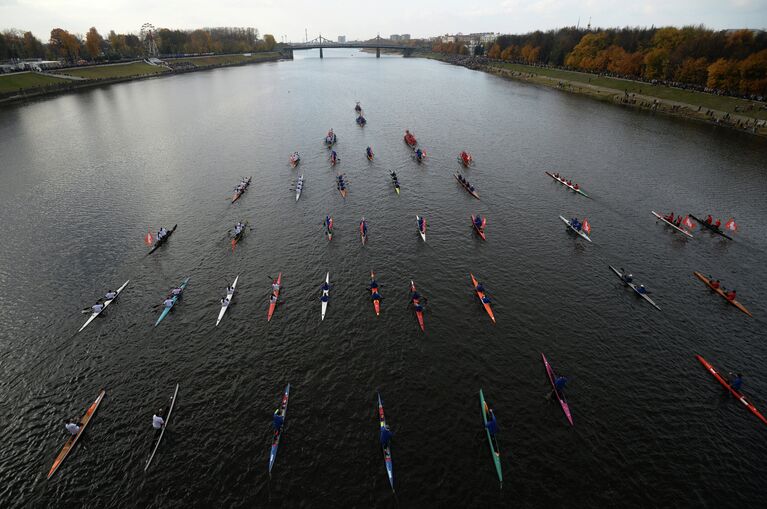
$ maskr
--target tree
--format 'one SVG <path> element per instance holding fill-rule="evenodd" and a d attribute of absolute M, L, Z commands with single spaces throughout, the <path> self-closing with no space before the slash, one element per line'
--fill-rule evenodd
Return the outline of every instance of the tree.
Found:
<path fill-rule="evenodd" d="M 692 58 L 685 59 L 675 72 L 674 76 L 674 80 L 679 82 L 695 84 L 705 86 L 708 78 L 708 68 L 709 64 L 706 58 L 701 57 L 696 59 Z"/>
<path fill-rule="evenodd" d="M 87 51 L 91 59 L 95 59 L 102 55 L 102 47 L 103 39 L 95 27 L 91 27 L 86 35 L 86 39 L 85 44 Z"/>
<path fill-rule="evenodd" d="M 657 48 L 651 50 L 645 55 L 644 60 L 645 67 L 644 76 L 648 79 L 666 79 L 669 57 L 669 49 Z"/>
<path fill-rule="evenodd" d="M 488 57 L 492 59 L 497 59 L 502 58 L 501 53 L 502 52 L 501 47 L 498 43 L 494 43 L 488 52 Z"/>
<path fill-rule="evenodd" d="M 568 66 L 579 68 L 590 68 L 594 66 L 593 61 L 599 52 L 607 47 L 607 34 L 605 32 L 589 33 L 583 36 L 580 41 L 567 56 L 564 63 Z"/>
<path fill-rule="evenodd" d="M 271 51 L 275 48 L 276 42 L 274 36 L 271 34 L 265 34 L 263 39 L 264 41 L 265 46 L 265 51 Z"/>
<path fill-rule="evenodd" d="M 54 28 L 51 32 L 49 44 L 56 55 L 72 63 L 76 62 L 80 54 L 80 40 L 75 36 L 67 31 L 60 28 Z"/>
<path fill-rule="evenodd" d="M 754 54 L 752 54 L 739 63 L 739 67 L 741 76 L 740 85 L 740 91 L 745 94 L 751 94 L 767 96 L 767 49 Z"/>
<path fill-rule="evenodd" d="M 26 58 L 40 58 L 44 57 L 45 51 L 42 42 L 34 36 L 31 32 L 28 31 L 23 34 L 23 43 L 24 53 Z"/>
<path fill-rule="evenodd" d="M 737 62 L 720 58 L 708 67 L 708 72 L 707 87 L 726 91 L 730 92 L 734 92 L 738 90 L 740 82 L 740 70 Z"/>

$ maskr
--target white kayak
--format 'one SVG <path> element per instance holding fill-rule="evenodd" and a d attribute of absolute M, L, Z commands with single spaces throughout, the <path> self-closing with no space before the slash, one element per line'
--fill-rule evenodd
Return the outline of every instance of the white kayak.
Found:
<path fill-rule="evenodd" d="M 115 291 L 116 295 L 114 299 L 104 301 L 102 310 L 98 313 L 94 312 L 91 315 L 81 328 L 78 331 L 78 333 L 84 329 L 88 325 L 102 312 L 106 309 L 107 306 L 117 299 L 122 290 L 126 287 L 130 280 L 128 280 L 120 287 Z"/>
<path fill-rule="evenodd" d="M 416 215 L 417 222 L 417 226 L 420 234 L 424 242 L 426 242 L 426 231 L 427 225 L 425 217 L 424 219 L 423 217 L 424 227 L 422 231 L 419 224 L 421 217 L 422 216 Z"/>
<path fill-rule="evenodd" d="M 577 230 L 571 225 L 570 221 L 566 219 L 563 216 L 559 215 L 560 219 L 573 231 L 579 235 L 583 238 L 590 242 L 592 242 L 592 241 L 588 235 L 582 231 Z"/>
<path fill-rule="evenodd" d="M 298 201 L 300 197 L 302 191 L 304 178 L 303 173 L 299 178 L 297 182 L 295 190 L 296 190 L 296 201 Z"/>
<path fill-rule="evenodd" d="M 321 301 L 321 320 L 325 320 L 324 319 L 326 312 L 328 302 L 326 301 Z M 329 297 L 329 290 L 323 290 L 322 292 L 322 296 L 325 297 Z M 325 283 L 329 285 L 329 271 L 326 275 Z"/>
<path fill-rule="evenodd" d="M 612 269 L 625 285 L 629 286 L 636 294 L 642 297 L 646 300 L 657 309 L 660 310 L 660 307 L 645 293 L 641 293 L 636 285 L 632 283 L 628 282 L 623 278 L 623 274 L 615 268 L 609 264 L 610 269 Z"/>
<path fill-rule="evenodd" d="M 680 232 L 690 238 L 693 238 L 693 235 L 687 231 L 679 227 L 667 220 L 663 217 L 654 211 L 650 212 L 658 219 L 662 221 L 667 225 L 670 226 L 676 230 Z"/>
<path fill-rule="evenodd" d="M 144 471 L 147 471 L 158 449 L 171 416 L 176 400 L 179 388 L 179 384 L 177 382 L 173 396 L 171 397 L 170 404 L 168 411 L 165 417 L 163 426 L 162 427 L 157 441 L 153 450 L 151 454 L 147 460 Z"/>
<path fill-rule="evenodd" d="M 236 287 L 238 281 L 239 275 L 237 275 L 233 283 L 231 288 L 232 288 L 231 292 L 227 292 L 225 303 L 223 304 L 221 308 L 217 319 L 216 326 L 220 323 L 226 311 L 231 303 Z"/>

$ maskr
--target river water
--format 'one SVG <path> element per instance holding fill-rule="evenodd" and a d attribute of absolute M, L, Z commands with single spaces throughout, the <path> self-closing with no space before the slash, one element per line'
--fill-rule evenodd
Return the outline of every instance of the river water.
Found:
<path fill-rule="evenodd" d="M 630 110 L 433 61 L 329 50 L 321 61 L 316 53 L 296 54 L 296 60 L 203 72 L 116 85 L 0 109 L 0 402 L 5 434 L 0 480 L 2 506 L 119 507 L 423 507 L 436 506 L 595 507 L 764 507 L 766 427 L 725 392 L 693 357 L 699 352 L 721 371 L 743 371 L 745 393 L 767 413 L 765 323 L 767 143 L 748 135 Z M 734 217 L 741 228 L 733 243 L 697 230 L 688 242 L 655 221 L 650 210 Z M 45 476 L 65 437 L 62 419 L 81 416 L 103 386 L 108 393 L 83 438 L 52 479 Z M 478 409 L 480 387 L 497 411 L 504 483 L 500 491 Z M 287 382 L 293 384 L 285 431 L 271 479 L 267 475 L 271 415 Z M 148 473 L 142 470 L 154 439 L 150 418 L 178 384 L 181 388 L 170 426 Z M 381 392 L 392 430 L 396 498 L 389 488 L 378 440 L 376 390 Z M 570 427 L 556 402 L 550 402 L 541 351 L 569 381 L 567 393 L 576 426 Z M 696 270 L 720 278 L 754 314 L 753 319 L 725 303 L 691 275 Z M 121 298 L 83 332 L 81 309 L 129 279 Z M 623 287 L 607 264 L 627 268 L 652 290 L 659 312 Z M 152 328 L 167 289 L 191 276 L 184 298 L 158 328 Z M 472 151 L 477 163 L 464 172 L 482 196 L 477 202 L 452 177 L 461 149 Z M 142 235 L 173 223 L 179 227 L 166 245 L 147 258 Z M 407 302 L 410 279 L 428 299 L 424 334 Z M 486 284 L 498 322 L 494 326 L 471 291 L 470 271 Z M 568 234 L 558 215 L 589 218 L 593 245 Z M 284 303 L 266 323 L 269 278 L 282 271 Z M 224 288 L 239 274 L 238 292 L 220 326 L 214 326 Z M 543 174 L 556 170 L 578 181 L 593 200 L 577 196 Z M 405 128 L 414 132 L 429 158 L 418 166 L 401 139 Z M 337 130 L 340 164 L 331 170 L 322 138 L 329 127 Z M 376 271 L 384 300 L 377 318 L 366 289 L 371 269 Z M 252 228 L 233 253 L 226 233 L 237 220 L 248 220 Z M 326 319 L 320 322 L 319 286 L 328 270 L 333 285 Z M 471 213 L 488 216 L 486 243 L 471 232 Z M 253 186 L 233 205 L 231 191 L 242 175 L 253 175 Z M 335 170 L 347 174 L 349 194 L 344 201 L 335 188 Z M 370 224 L 369 243 L 363 247 L 356 229 L 363 214 Z M 328 243 L 320 223 L 327 213 L 335 220 L 335 236 Z M 354 102 L 360 100 L 369 123 L 363 130 L 355 124 Z M 289 187 L 300 172 L 307 180 L 299 203 Z M 417 236 L 415 214 L 428 218 L 427 243 Z M 395 194 L 387 171 L 398 172 L 403 192 Z M 297 171 L 286 163 L 294 149 L 303 155 Z M 364 157 L 369 144 L 377 155 L 371 164 Z"/>

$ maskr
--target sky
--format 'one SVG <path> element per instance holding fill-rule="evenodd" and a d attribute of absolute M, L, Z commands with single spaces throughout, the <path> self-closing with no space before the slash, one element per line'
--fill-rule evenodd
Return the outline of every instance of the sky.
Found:
<path fill-rule="evenodd" d="M 222 26 L 255 27 L 263 34 L 270 33 L 278 40 L 303 41 L 306 28 L 311 40 L 319 34 L 331 39 L 344 34 L 350 40 L 409 33 L 413 37 L 426 37 L 444 34 L 482 32 L 523 33 L 588 23 L 590 17 L 592 27 L 655 26 L 703 24 L 712 29 L 747 28 L 767 29 L 767 0 L 416 0 L 220 0 L 212 1 L 190 0 L 0 0 L 0 30 L 13 28 L 31 31 L 42 40 L 47 40 L 52 28 L 57 27 L 84 35 L 92 25 L 103 35 L 114 29 L 117 33 L 138 33 L 143 24 L 149 22 L 156 27 L 185 29 Z"/>

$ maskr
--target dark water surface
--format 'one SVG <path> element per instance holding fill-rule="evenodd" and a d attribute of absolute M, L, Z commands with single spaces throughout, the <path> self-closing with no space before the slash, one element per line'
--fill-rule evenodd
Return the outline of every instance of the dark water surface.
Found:
<path fill-rule="evenodd" d="M 6 506 L 115 507 L 385 507 L 402 506 L 629 507 L 765 507 L 767 428 L 724 392 L 693 356 L 699 352 L 721 371 L 742 370 L 745 393 L 767 413 L 766 327 L 767 143 L 743 134 L 636 112 L 427 60 L 328 52 L 330 56 L 204 72 L 117 85 L 0 110 L 0 404 L 5 434 L 0 473 L 0 498 Z M 732 243 L 699 231 L 687 242 L 654 221 L 651 210 L 735 217 L 742 229 Z M 103 386 L 108 393 L 81 442 L 49 482 L 45 475 L 65 438 L 62 419 L 81 415 Z M 480 387 L 497 409 L 505 484 L 500 492 L 478 412 Z M 142 470 L 152 444 L 151 415 L 179 382 L 181 387 L 172 423 L 148 474 Z M 397 500 L 390 491 L 379 446 L 374 396 L 380 389 L 392 429 Z M 292 386 L 286 429 L 271 481 L 267 475 L 271 415 L 287 382 Z M 559 406 L 545 399 L 549 388 L 539 352 L 570 380 L 568 395 L 576 426 L 569 428 Z M 754 314 L 753 320 L 715 296 L 691 274 L 696 270 L 719 277 Z M 86 319 L 79 310 L 130 278 L 120 299 L 82 333 L 74 334 Z M 629 269 L 652 290 L 660 312 L 638 299 L 609 271 L 608 264 Z M 472 151 L 477 164 L 465 172 L 483 198 L 472 199 L 452 178 L 459 150 Z M 153 326 L 166 291 L 191 275 L 184 299 L 156 330 Z M 148 258 L 141 238 L 149 228 L 179 224 L 167 245 Z M 425 335 L 407 305 L 410 278 L 428 299 Z M 282 271 L 285 304 L 266 322 L 268 278 Z M 588 217 L 594 242 L 588 245 L 565 231 L 558 215 Z M 468 272 L 476 274 L 494 297 L 495 326 L 472 293 Z M 544 169 L 573 176 L 594 200 L 575 195 L 544 175 Z M 224 288 L 239 274 L 238 292 L 220 327 L 214 326 Z M 401 139 L 405 128 L 413 131 L 430 157 L 418 167 Z M 331 126 L 338 132 L 340 165 L 331 170 L 322 138 Z M 376 318 L 366 290 L 370 270 L 377 271 L 384 300 Z M 253 227 L 233 254 L 226 238 L 227 229 L 246 218 Z M 334 285 L 325 322 L 320 322 L 319 286 L 328 270 Z M 487 243 L 473 235 L 468 215 L 478 212 L 488 217 Z M 255 181 L 239 202 L 230 205 L 231 189 L 244 174 Z M 344 201 L 335 188 L 334 169 L 347 173 L 350 195 Z M 335 237 L 328 244 L 320 225 L 326 212 L 335 217 Z M 369 123 L 363 130 L 354 124 L 354 100 L 361 100 Z M 289 182 L 302 172 L 307 180 L 298 204 Z M 363 248 L 356 230 L 363 214 L 369 222 L 369 243 Z M 417 236 L 415 214 L 429 219 L 427 244 Z M 396 196 L 388 177 L 391 168 L 399 173 L 403 194 Z M 303 155 L 300 168 L 291 171 L 286 158 L 296 149 Z M 373 164 L 364 159 L 367 144 L 377 153 Z"/>

